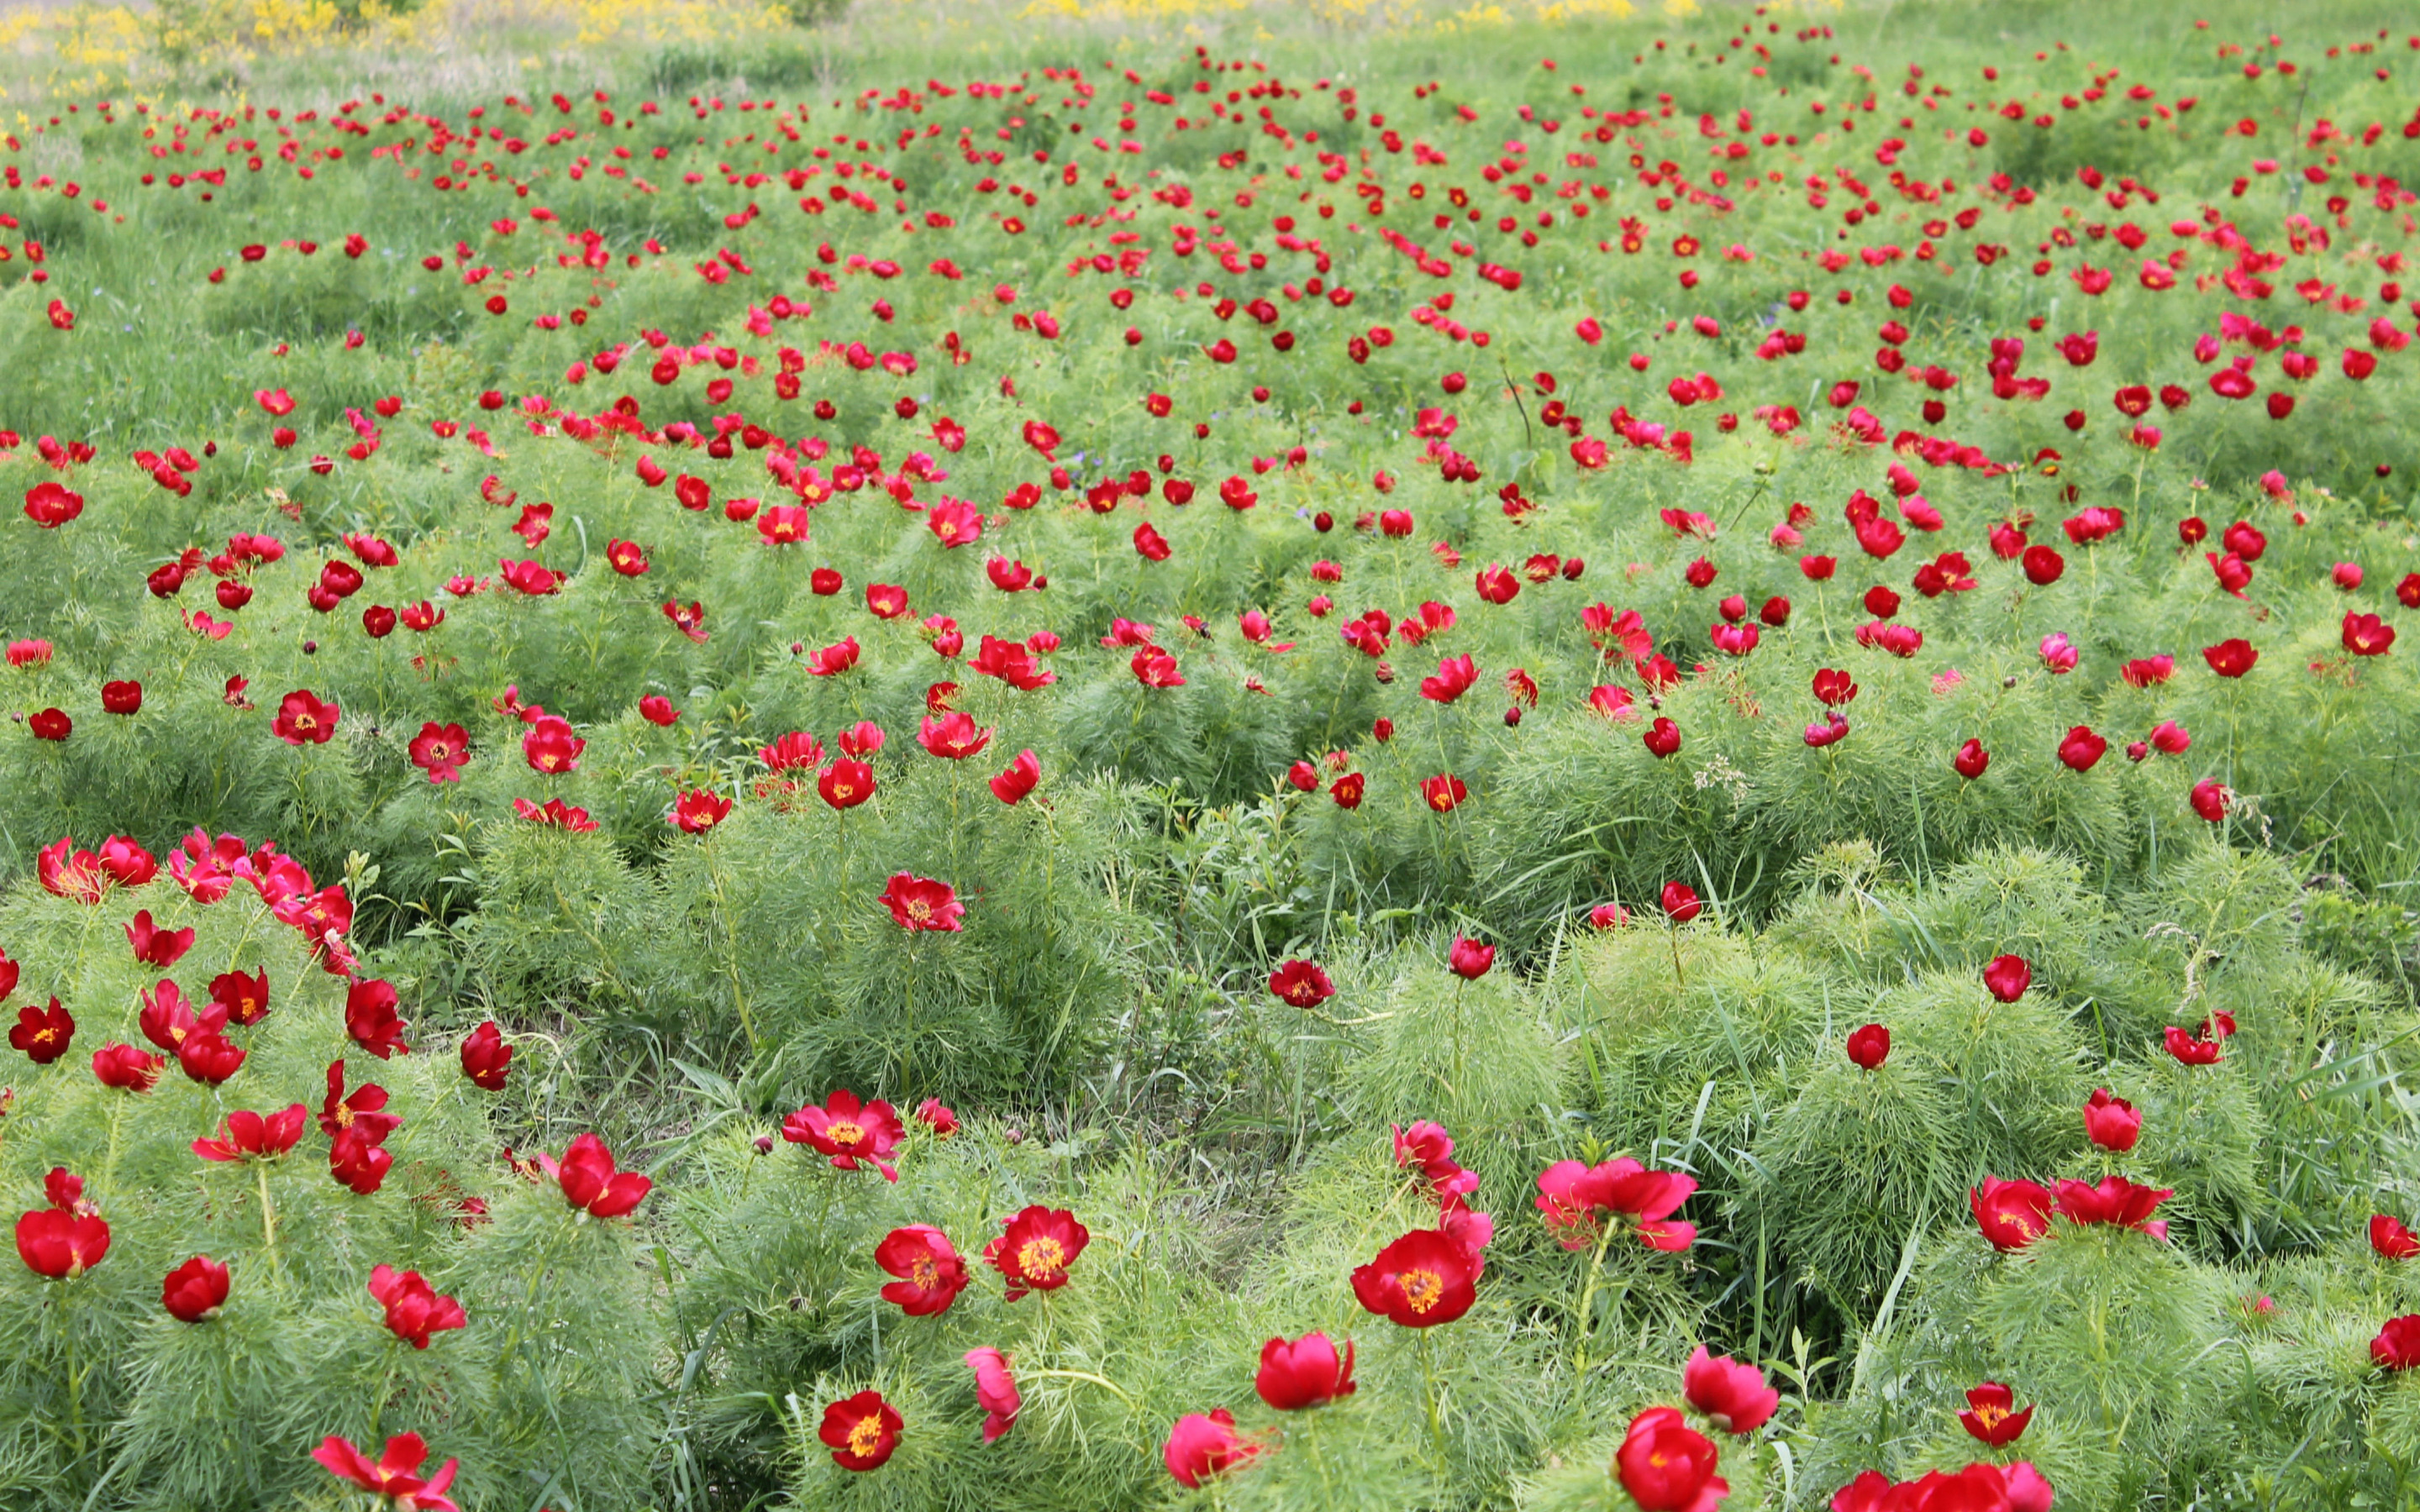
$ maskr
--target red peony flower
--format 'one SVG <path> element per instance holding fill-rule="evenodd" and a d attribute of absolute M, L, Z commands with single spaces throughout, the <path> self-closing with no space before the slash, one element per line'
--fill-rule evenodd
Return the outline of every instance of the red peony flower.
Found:
<path fill-rule="evenodd" d="M 872 1162 L 889 1181 L 896 1182 L 898 1174 L 891 1159 L 905 1133 L 892 1105 L 882 1100 L 863 1104 L 851 1090 L 833 1090 L 823 1106 L 808 1104 L 783 1120 L 783 1136 L 788 1142 L 805 1144 L 831 1159 L 833 1168 L 851 1172 L 861 1168 L 860 1161 Z"/>
<path fill-rule="evenodd" d="M 411 763 L 426 772 L 431 784 L 460 781 L 460 768 L 470 761 L 467 731 L 459 724 L 442 725 L 426 721 L 419 733 L 408 743 L 408 756 Z"/>
<path fill-rule="evenodd" d="M 367 1286 L 372 1296 L 384 1307 L 386 1326 L 399 1338 L 411 1343 L 415 1350 L 426 1350 L 433 1333 L 465 1328 L 467 1318 L 457 1298 L 437 1294 L 417 1271 L 397 1272 L 384 1263 L 374 1267 Z"/>
<path fill-rule="evenodd" d="M 1057 1289 L 1067 1283 L 1070 1269 L 1089 1243 L 1090 1232 L 1069 1211 L 1031 1205 L 1005 1221 L 1003 1233 L 985 1245 L 984 1259 L 1001 1273 L 1006 1282 L 1006 1301 L 1019 1301 L 1030 1291 Z"/>
<path fill-rule="evenodd" d="M 2050 1191 L 2026 1180 L 2000 1180 L 1986 1175 L 1982 1187 L 1970 1189 L 1970 1206 L 1986 1240 L 1997 1250 L 2004 1252 L 2025 1248 L 2048 1231 L 2055 1197 Z"/>
<path fill-rule="evenodd" d="M 297 690 L 286 694 L 272 721 L 271 732 L 287 744 L 298 747 L 307 744 L 325 744 L 334 733 L 340 715 L 339 706 L 332 702 L 322 702 L 308 690 Z"/>
<path fill-rule="evenodd" d="M 963 1359 L 976 1374 L 978 1405 L 987 1413 L 981 1432 L 985 1444 L 995 1442 L 1011 1428 L 1021 1408 L 1021 1397 L 1005 1361 L 997 1349 L 986 1346 L 970 1350 Z"/>
<path fill-rule="evenodd" d="M 1269 978 L 1269 988 L 1274 995 L 1296 1008 L 1311 1008 L 1332 996 L 1335 989 L 1331 980 L 1320 966 L 1308 960 L 1295 959 L 1282 962 Z"/>
<path fill-rule="evenodd" d="M 1637 1414 L 1616 1456 L 1615 1470 L 1624 1489 L 1643 1512 L 1715 1512 L 1730 1487 L 1715 1473 L 1719 1456 L 1714 1442 L 1687 1427 L 1681 1412 L 1669 1407 L 1653 1407 Z"/>
<path fill-rule="evenodd" d="M 1890 1035 L 1887 1027 L 1877 1023 L 1867 1025 L 1852 1032 L 1847 1041 L 1847 1053 L 1851 1061 L 1866 1071 L 1875 1070 L 1885 1063 L 1890 1051 Z"/>
<path fill-rule="evenodd" d="M 898 1279 L 882 1287 L 880 1295 L 911 1317 L 932 1316 L 946 1311 L 970 1281 L 962 1260 L 944 1233 L 935 1227 L 918 1225 L 892 1229 L 876 1246 L 875 1257 L 878 1268 Z"/>
<path fill-rule="evenodd" d="M 174 1318 L 188 1324 L 203 1321 L 227 1300 L 230 1293 L 230 1280 L 227 1267 L 197 1254 L 165 1274 L 163 1284 L 163 1306 Z"/>
<path fill-rule="evenodd" d="M 1186 1489 L 1198 1489 L 1205 1480 L 1234 1466 L 1246 1463 L 1264 1452 L 1265 1444 L 1237 1434 L 1232 1413 L 1222 1407 L 1208 1414 L 1188 1413 L 1176 1420 L 1163 1447 L 1163 1460 L 1171 1474 Z"/>
<path fill-rule="evenodd" d="M 547 1176 L 558 1180 L 568 1206 L 597 1218 L 618 1217 L 631 1212 L 652 1189 L 652 1180 L 641 1173 L 617 1170 L 613 1156 L 598 1135 L 589 1133 L 575 1137 L 559 1164 L 541 1152 L 536 1159 Z"/>
<path fill-rule="evenodd" d="M 41 1009 L 29 1003 L 19 1006 L 17 1025 L 8 1031 L 9 1046 L 26 1056 L 36 1065 L 49 1065 L 66 1054 L 75 1031 L 75 1020 L 54 996 Z M 16 964 L 8 963 L 10 975 Z"/>
<path fill-rule="evenodd" d="M 960 932 L 965 909 L 950 884 L 903 873 L 893 873 L 879 900 L 887 905 L 898 926 L 912 932 Z"/>
<path fill-rule="evenodd" d="M 2083 1109 L 2087 1136 L 2094 1145 L 2113 1152 L 2123 1153 L 2132 1150 L 2139 1139 L 2142 1117 L 2131 1103 L 2114 1096 L 2105 1088 L 2095 1090 Z"/>
<path fill-rule="evenodd" d="M 1353 1271 L 1350 1281 L 1357 1299 L 1365 1309 L 1404 1327 L 1424 1328 L 1453 1321 L 1466 1314 L 1473 1304 L 1480 1262 L 1466 1244 L 1438 1228 L 1409 1231 L 1382 1249 L 1373 1261 Z"/>
<path fill-rule="evenodd" d="M 1996 957 L 1985 966 L 1983 973 L 1984 985 L 1993 996 L 2003 1003 L 2013 1003 L 2022 997 L 2029 988 L 2032 979 L 2031 967 L 2022 957 L 2012 954 L 2004 954 Z"/>
<path fill-rule="evenodd" d="M 1683 1393 L 1689 1404 L 1707 1415 L 1720 1429 L 1741 1437 L 1753 1432 L 1775 1413 L 1780 1396 L 1757 1367 L 1728 1357 L 1714 1357 L 1701 1344 L 1684 1365 Z"/>
<path fill-rule="evenodd" d="M 191 1144 L 194 1154 L 207 1161 L 225 1163 L 246 1159 L 274 1159 L 292 1151 L 308 1121 L 308 1109 L 299 1102 L 285 1110 L 266 1117 L 249 1110 L 239 1110 L 226 1115 L 222 1138 L 197 1138 Z"/>
<path fill-rule="evenodd" d="M 499 1026 L 491 1020 L 483 1023 L 461 1041 L 459 1057 L 464 1075 L 476 1087 L 489 1091 L 502 1091 L 505 1086 L 514 1051 L 504 1040 Z"/>
<path fill-rule="evenodd" d="M 709 789 L 697 789 L 678 793 L 672 811 L 666 821 L 687 834 L 703 833 L 715 827 L 731 814 L 734 801 Z"/>
<path fill-rule="evenodd" d="M 1975 1439 L 1994 1449 L 2001 1448 L 2020 1438 L 2029 1423 L 2033 1408 L 2013 1412 L 2013 1393 L 2001 1383 L 1987 1381 L 1965 1392 L 1969 1409 L 1957 1414 L 1962 1427 Z"/>
<path fill-rule="evenodd" d="M 2420 1257 L 2420 1236 L 2413 1235 L 2400 1220 L 2387 1215 L 2374 1215 L 2368 1223 L 2368 1237 L 2374 1250 L 2380 1257 L 2391 1260 L 2403 1260 Z"/>
<path fill-rule="evenodd" d="M 407 1433 L 389 1439 L 380 1460 L 372 1464 L 349 1440 L 330 1435 L 310 1456 L 340 1480 L 382 1499 L 380 1504 L 392 1512 L 458 1512 L 458 1504 L 442 1494 L 455 1478 L 458 1461 L 450 1458 L 433 1474 L 424 1480 L 416 1473 L 429 1452 L 418 1433 Z"/>
<path fill-rule="evenodd" d="M 1276 1336 L 1264 1342 L 1254 1389 L 1267 1405 L 1280 1411 L 1296 1411 L 1321 1406 L 1355 1392 L 1357 1385 L 1353 1378 L 1354 1346 L 1348 1341 L 1340 1359 L 1336 1346 L 1324 1333 L 1312 1332 L 1292 1341 Z"/>

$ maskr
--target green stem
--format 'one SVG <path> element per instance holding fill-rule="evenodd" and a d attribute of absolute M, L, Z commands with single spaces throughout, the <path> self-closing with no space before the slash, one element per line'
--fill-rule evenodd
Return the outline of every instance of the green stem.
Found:
<path fill-rule="evenodd" d="M 1097 1374 L 1080 1371 L 1055 1369 L 1019 1369 L 1015 1372 L 1019 1379 L 1064 1379 L 1087 1382 L 1099 1386 L 1114 1395 L 1131 1410 L 1140 1412 L 1140 1406 L 1131 1395 L 1112 1381 Z"/>
<path fill-rule="evenodd" d="M 264 1248 L 280 1281 L 284 1279 L 281 1257 L 276 1249 L 274 1213 L 269 1185 L 269 1162 L 255 1161 L 259 1199 Z"/>
<path fill-rule="evenodd" d="M 1575 1357 L 1575 1378 L 1584 1381 L 1589 1366 L 1590 1347 L 1592 1341 L 1593 1300 L 1597 1292 L 1603 1260 L 1615 1230 L 1615 1225 L 1608 1221 L 1603 1224 L 1600 1237 L 1593 1250 L 1578 1304 L 1576 1325 L 1577 1337 Z"/>
<path fill-rule="evenodd" d="M 1437 1381 L 1434 1371 L 1429 1332 L 1423 1329 L 1419 1332 L 1418 1349 L 1424 1389 L 1424 1402 L 1428 1427 L 1440 1474 L 1446 1474 L 1450 1466 L 1442 1424 Z"/>

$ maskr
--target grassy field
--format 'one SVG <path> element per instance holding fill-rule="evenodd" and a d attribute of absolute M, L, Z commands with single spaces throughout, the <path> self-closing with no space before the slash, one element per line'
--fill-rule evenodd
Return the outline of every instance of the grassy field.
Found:
<path fill-rule="evenodd" d="M 2418 37 L 2407 7 L 1476 4 L 908 3 L 812 17 L 703 0 L 410 8 L 183 0 L 16 11 L 0 23 L 0 709 L 1 1184 L 24 1214 L 0 1292 L 0 1506 L 60 1507 L 893 1508 L 2263 1508 L 2412 1504 L 2420 1454 L 2415 937 L 2420 856 L 2419 526 Z"/>

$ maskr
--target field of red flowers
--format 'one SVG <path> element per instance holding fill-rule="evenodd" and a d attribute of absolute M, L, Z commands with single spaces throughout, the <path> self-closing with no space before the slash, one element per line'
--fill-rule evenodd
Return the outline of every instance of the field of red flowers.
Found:
<path fill-rule="evenodd" d="M 2419 641 L 2420 33 L 2350 2 L 2246 21 L 1961 8 L 1762 8 L 1397 39 L 1028 39 L 1031 55 L 870 56 L 837 83 L 751 87 L 743 54 L 685 94 L 637 80 L 469 99 L 58 100 L 0 143 L 0 1177 L 20 1262 L 0 1273 L 0 1504 L 15 1509 L 1454 1508 L 1940 1512 L 2420 1506 L 2420 955 Z"/>

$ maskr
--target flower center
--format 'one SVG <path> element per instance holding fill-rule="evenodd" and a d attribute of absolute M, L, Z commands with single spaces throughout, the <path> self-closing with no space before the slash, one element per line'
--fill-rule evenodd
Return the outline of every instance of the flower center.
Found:
<path fill-rule="evenodd" d="M 1029 1279 L 1044 1279 L 1063 1273 L 1066 1264 L 1065 1251 L 1058 1240 L 1047 1237 L 1029 1240 L 1017 1252 L 1020 1272 Z"/>
<path fill-rule="evenodd" d="M 833 1143 L 844 1146 L 854 1146 L 865 1140 L 865 1129 L 858 1123 L 843 1120 L 834 1120 L 827 1125 L 827 1136 Z"/>
<path fill-rule="evenodd" d="M 1988 1404 L 1975 1407 L 1973 1411 L 1978 1421 L 1987 1429 L 1995 1428 L 2010 1415 L 2008 1410 L 1997 1405 Z"/>
<path fill-rule="evenodd" d="M 927 1254 L 917 1257 L 911 1265 L 911 1279 L 921 1287 L 930 1288 L 938 1282 L 939 1275 L 938 1267 L 931 1256 Z"/>
<path fill-rule="evenodd" d="M 866 1416 L 851 1428 L 848 1438 L 848 1446 L 851 1453 L 860 1457 L 871 1456 L 880 1443 L 883 1432 L 881 1419 L 877 1416 Z"/>
<path fill-rule="evenodd" d="M 1445 1288 L 1443 1278 L 1434 1271 L 1415 1270 L 1401 1273 L 1397 1278 L 1398 1286 L 1411 1310 L 1417 1314 L 1424 1314 L 1435 1307 L 1441 1299 Z"/>
<path fill-rule="evenodd" d="M 911 899 L 905 904 L 910 917 L 920 921 L 928 920 L 932 916 L 931 906 L 926 901 L 920 899 Z"/>

